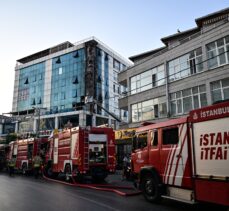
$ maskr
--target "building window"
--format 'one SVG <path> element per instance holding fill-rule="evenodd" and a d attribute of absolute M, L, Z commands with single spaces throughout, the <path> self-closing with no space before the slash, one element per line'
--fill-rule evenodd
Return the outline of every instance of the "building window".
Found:
<path fill-rule="evenodd" d="M 42 80 L 42 74 L 38 74 L 38 80 Z"/>
<path fill-rule="evenodd" d="M 32 89 L 32 94 L 35 94 L 36 92 L 36 86 L 33 86 Z"/>
<path fill-rule="evenodd" d="M 35 98 L 32 98 L 31 101 L 31 105 L 36 105 L 36 103 Z"/>
<path fill-rule="evenodd" d="M 65 92 L 61 92 L 61 100 L 64 100 L 65 98 Z"/>
<path fill-rule="evenodd" d="M 114 68 L 119 71 L 120 71 L 120 62 L 118 62 L 118 61 L 114 59 L 113 62 L 113 68 Z"/>
<path fill-rule="evenodd" d="M 29 84 L 29 82 L 28 78 L 26 78 L 24 84 Z"/>
<path fill-rule="evenodd" d="M 37 102 L 37 104 L 42 104 L 42 102 L 41 97 L 38 97 Z"/>
<path fill-rule="evenodd" d="M 100 83 L 102 82 L 101 76 L 99 75 L 98 74 L 97 82 Z"/>
<path fill-rule="evenodd" d="M 36 75 L 33 75 L 32 78 L 32 82 L 36 82 Z"/>
<path fill-rule="evenodd" d="M 209 69 L 214 68 L 219 66 L 224 65 L 229 63 L 229 36 L 224 37 L 214 42 L 210 43 L 207 46 L 206 44 L 207 51 L 208 65 Z"/>
<path fill-rule="evenodd" d="M 58 101 L 58 93 L 55 93 L 54 96 L 54 101 Z"/>
<path fill-rule="evenodd" d="M 97 51 L 97 54 L 100 58 L 101 56 L 101 50 L 99 48 Z"/>
<path fill-rule="evenodd" d="M 108 54 L 105 54 L 105 61 L 108 61 L 109 59 L 109 58 Z"/>
<path fill-rule="evenodd" d="M 114 71 L 113 73 L 113 77 L 114 81 L 117 81 L 118 80 L 118 76 L 117 72 Z"/>
<path fill-rule="evenodd" d="M 152 87 L 155 87 L 156 85 L 156 74 L 153 74 L 152 77 Z"/>
<path fill-rule="evenodd" d="M 222 80 L 216 81 L 211 83 L 211 89 L 212 101 L 213 103 L 218 101 L 225 100 L 229 99 L 229 78 L 227 78 Z"/>
<path fill-rule="evenodd" d="M 74 89 L 72 91 L 72 98 L 76 98 L 77 96 L 77 91 L 78 90 Z"/>
<path fill-rule="evenodd" d="M 165 74 L 164 65 L 160 65 L 160 66 L 154 68 L 150 70 L 144 72 L 140 74 L 130 78 L 131 90 L 131 94 L 133 94 L 150 89 L 157 86 L 163 85 L 165 82 Z"/>
<path fill-rule="evenodd" d="M 78 51 L 76 51 L 73 56 L 74 58 L 78 58 L 79 56 L 79 55 Z"/>
<path fill-rule="evenodd" d="M 60 64 L 61 62 L 60 57 L 58 57 L 56 61 L 56 64 Z"/>
<path fill-rule="evenodd" d="M 73 76 L 72 81 L 73 84 L 78 84 L 78 76 Z"/>
<path fill-rule="evenodd" d="M 150 120 L 158 118 L 164 117 L 167 115 L 166 98 L 164 97 L 159 97 L 161 98 L 157 98 L 131 105 L 132 117 L 132 122 L 136 122 Z"/>
<path fill-rule="evenodd" d="M 175 59 L 168 62 L 168 68 L 169 80 L 172 81 L 180 79 L 187 76 L 195 74 L 199 72 L 203 71 L 202 49 L 200 48 L 199 48 L 195 50 L 178 58 Z"/>
<path fill-rule="evenodd" d="M 187 113 L 191 110 L 203 107 L 207 105 L 206 89 L 205 85 L 200 85 L 202 86 L 198 86 L 173 93 L 170 94 L 170 103 L 172 117 L 173 116 L 186 113 Z"/>
<path fill-rule="evenodd" d="M 63 68 L 61 66 L 58 70 L 58 74 L 61 75 L 62 75 L 63 71 Z"/>
<path fill-rule="evenodd" d="M 66 86 L 66 80 L 64 79 L 62 79 L 61 84 L 62 87 Z"/>

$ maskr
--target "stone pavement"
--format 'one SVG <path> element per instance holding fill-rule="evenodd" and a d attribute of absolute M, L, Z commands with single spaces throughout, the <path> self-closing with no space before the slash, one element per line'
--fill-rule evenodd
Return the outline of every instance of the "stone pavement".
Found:
<path fill-rule="evenodd" d="M 123 186 L 134 187 L 133 181 L 127 180 L 122 178 L 122 170 L 116 170 L 115 174 L 108 175 L 108 177 L 104 180 L 108 183 L 114 185 Z"/>

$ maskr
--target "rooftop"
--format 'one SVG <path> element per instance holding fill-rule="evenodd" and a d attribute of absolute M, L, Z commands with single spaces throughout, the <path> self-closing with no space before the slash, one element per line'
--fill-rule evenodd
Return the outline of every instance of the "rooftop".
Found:
<path fill-rule="evenodd" d="M 34 54 L 32 54 L 28 56 L 22 58 L 16 61 L 19 62 L 23 64 L 37 59 L 38 59 L 49 55 L 57 52 L 71 47 L 74 46 L 73 44 L 68 41 L 62 43 L 52 47 L 45 50 L 40 51 Z"/>

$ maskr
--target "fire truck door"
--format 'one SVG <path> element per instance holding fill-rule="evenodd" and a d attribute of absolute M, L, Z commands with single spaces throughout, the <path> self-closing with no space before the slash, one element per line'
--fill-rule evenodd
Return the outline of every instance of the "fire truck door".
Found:
<path fill-rule="evenodd" d="M 54 141 L 54 146 L 53 159 L 54 157 L 53 162 L 54 164 L 58 164 L 58 138 L 55 138 Z"/>
<path fill-rule="evenodd" d="M 148 154 L 147 137 L 147 132 L 145 132 L 137 134 L 137 145 L 135 149 L 134 158 L 135 162 L 134 163 L 134 170 L 138 172 L 140 171 L 141 167 L 146 165 L 147 163 L 148 165 L 148 160 L 149 156 Z"/>
<path fill-rule="evenodd" d="M 158 142 L 158 130 L 155 129 L 155 130 L 150 131 L 149 134 L 149 163 L 157 169 L 160 169 L 160 150 Z"/>
<path fill-rule="evenodd" d="M 183 124 L 178 125 L 168 128 L 164 128 L 162 131 L 162 143 L 161 154 L 162 162 L 161 164 L 163 168 L 162 169 L 163 179 L 165 184 L 175 185 L 178 186 L 182 186 L 184 182 L 187 183 L 186 179 L 190 180 L 190 176 L 189 178 L 185 173 L 186 166 L 188 163 L 188 152 L 187 131 L 187 124 L 185 123 Z"/>

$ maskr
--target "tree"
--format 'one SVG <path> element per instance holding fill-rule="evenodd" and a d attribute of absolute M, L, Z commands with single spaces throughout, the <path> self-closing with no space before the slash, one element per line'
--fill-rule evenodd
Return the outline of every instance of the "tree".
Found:
<path fill-rule="evenodd" d="M 17 138 L 17 134 L 15 133 L 9 133 L 11 134 L 7 134 L 6 138 L 5 143 L 8 144 L 12 141 L 15 141 Z"/>

